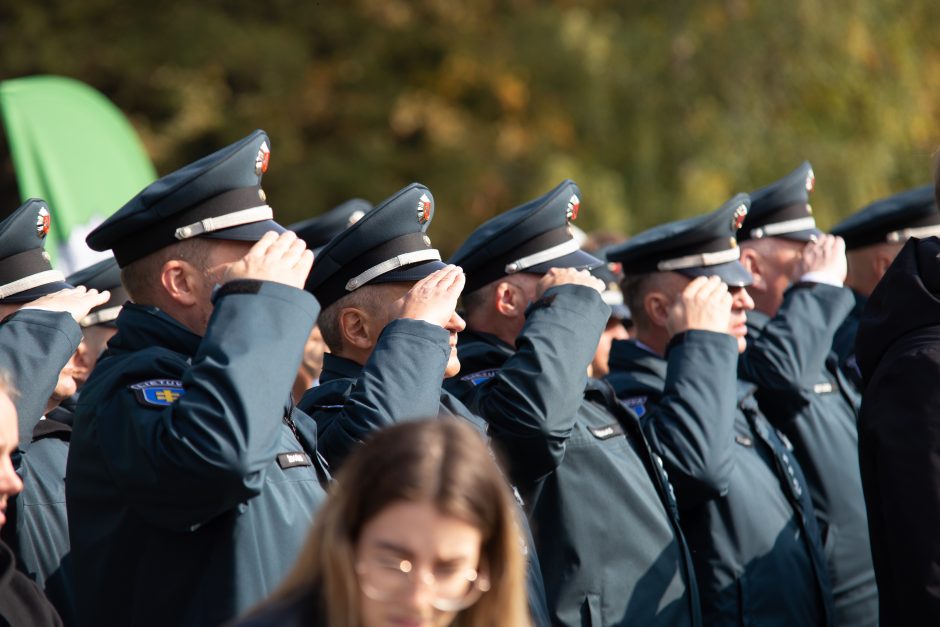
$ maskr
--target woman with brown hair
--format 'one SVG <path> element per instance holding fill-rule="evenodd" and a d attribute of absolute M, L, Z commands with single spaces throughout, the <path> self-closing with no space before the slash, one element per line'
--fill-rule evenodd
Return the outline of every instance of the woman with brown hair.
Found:
<path fill-rule="evenodd" d="M 441 627 L 454 624 L 463 627 L 529 627 L 522 546 L 513 500 L 508 486 L 479 433 L 468 425 L 451 419 L 402 423 L 377 432 L 346 461 L 318 515 L 301 557 L 279 590 L 238 626 L 301 625 L 316 627 Z"/>

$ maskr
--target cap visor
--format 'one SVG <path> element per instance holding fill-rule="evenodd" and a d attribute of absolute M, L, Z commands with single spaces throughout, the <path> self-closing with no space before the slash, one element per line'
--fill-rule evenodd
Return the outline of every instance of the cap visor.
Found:
<path fill-rule="evenodd" d="M 200 233 L 199 237 L 214 239 L 255 242 L 259 241 L 267 232 L 272 231 L 279 234 L 288 230 L 273 220 L 264 220 L 201 234 Z"/>
<path fill-rule="evenodd" d="M 591 269 L 606 263 L 592 255 L 581 250 L 576 251 L 548 261 L 524 269 L 523 272 L 529 273 L 542 274 L 546 273 L 550 268 L 562 268 Z"/>
<path fill-rule="evenodd" d="M 436 271 L 445 268 L 447 264 L 437 260 L 425 262 L 421 262 L 400 268 L 386 273 L 372 280 L 367 284 L 376 284 L 398 282 L 412 282 L 425 278 Z"/>
<path fill-rule="evenodd" d="M 702 266 L 678 270 L 676 271 L 685 276 L 692 278 L 703 276 L 719 276 L 728 286 L 735 287 L 745 287 L 751 285 L 753 281 L 752 275 L 747 270 L 739 261 L 733 261 L 731 262 L 708 266 Z"/>
<path fill-rule="evenodd" d="M 53 282 L 39 286 L 11 295 L 5 299 L 0 299 L 0 303 L 7 304 L 27 303 L 47 295 L 66 289 L 70 289 L 75 286 L 64 282 Z"/>

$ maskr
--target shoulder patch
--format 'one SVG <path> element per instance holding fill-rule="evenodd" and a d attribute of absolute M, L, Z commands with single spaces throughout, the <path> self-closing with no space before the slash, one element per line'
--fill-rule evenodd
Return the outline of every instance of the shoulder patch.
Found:
<path fill-rule="evenodd" d="M 621 400 L 621 402 L 634 412 L 637 417 L 642 417 L 645 413 L 645 406 L 648 400 L 648 396 L 637 396 Z"/>
<path fill-rule="evenodd" d="M 485 370 L 472 373 L 460 377 L 460 381 L 470 382 L 473 386 L 477 386 L 486 381 L 494 377 L 499 371 L 498 367 L 493 369 Z"/>
<path fill-rule="evenodd" d="M 128 386 L 134 393 L 139 403 L 149 406 L 168 406 L 173 404 L 184 392 L 181 381 L 177 380 L 161 379 L 155 379 L 138 383 Z"/>

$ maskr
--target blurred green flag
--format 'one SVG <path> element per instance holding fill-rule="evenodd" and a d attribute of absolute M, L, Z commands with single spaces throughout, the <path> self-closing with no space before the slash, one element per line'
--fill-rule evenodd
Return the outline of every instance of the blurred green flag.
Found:
<path fill-rule="evenodd" d="M 156 178 L 156 172 L 136 133 L 124 115 L 102 94 L 85 84 L 69 78 L 50 76 L 35 76 L 0 82 L 0 107 L 22 201 L 36 196 L 48 202 L 53 218 L 47 249 L 53 257 L 56 267 L 67 274 L 100 259 L 103 255 L 87 248 L 84 239 L 88 232 Z"/>

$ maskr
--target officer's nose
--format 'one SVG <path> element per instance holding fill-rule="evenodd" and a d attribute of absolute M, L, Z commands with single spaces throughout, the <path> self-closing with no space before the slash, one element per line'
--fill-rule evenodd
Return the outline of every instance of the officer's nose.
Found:
<path fill-rule="evenodd" d="M 755 308 L 755 304 L 752 298 L 744 287 L 733 287 L 731 290 L 733 298 L 732 305 L 732 310 L 739 310 L 750 311 Z"/>
<path fill-rule="evenodd" d="M 466 324 L 463 318 L 455 312 L 452 315 L 447 324 L 445 328 L 451 332 L 458 333 L 462 331 L 466 328 Z"/>

